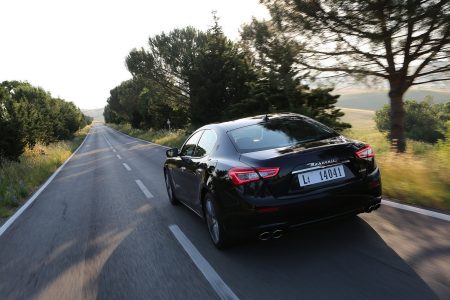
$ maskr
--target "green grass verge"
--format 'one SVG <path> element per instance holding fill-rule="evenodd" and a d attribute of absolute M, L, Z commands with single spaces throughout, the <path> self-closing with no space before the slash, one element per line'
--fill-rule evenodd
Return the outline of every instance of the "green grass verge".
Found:
<path fill-rule="evenodd" d="M 36 188 L 40 185 L 66 160 L 81 143 L 89 131 L 90 127 L 89 125 L 76 133 L 74 139 L 70 141 L 63 141 L 51 144 L 47 146 L 38 144 L 32 149 L 26 149 L 24 153 L 20 158 L 20 162 L 6 162 L 1 166 L 0 171 L 0 220 L 9 217 Z"/>
<path fill-rule="evenodd" d="M 371 144 L 375 150 L 377 162 L 380 168 L 382 176 L 383 192 L 384 195 L 403 202 L 417 205 L 427 207 L 450 211 L 450 132 L 446 140 L 434 145 L 410 140 L 407 140 L 407 152 L 403 154 L 399 154 L 391 152 L 389 143 L 384 135 L 375 128 L 375 123 L 373 119 L 374 112 L 361 110 L 349 109 L 342 109 L 346 114 L 343 119 L 353 125 L 353 128 L 344 133 L 345 135 Z"/>
<path fill-rule="evenodd" d="M 188 131 L 184 129 L 172 130 L 173 131 L 163 130 L 155 130 L 151 129 L 147 130 L 137 129 L 132 128 L 130 124 L 106 124 L 110 127 L 134 137 L 135 137 L 155 143 L 163 145 L 170 147 L 180 147 L 189 135 Z"/>

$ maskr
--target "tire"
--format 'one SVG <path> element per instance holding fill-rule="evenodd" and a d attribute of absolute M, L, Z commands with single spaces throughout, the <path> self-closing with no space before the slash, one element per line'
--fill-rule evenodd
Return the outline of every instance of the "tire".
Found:
<path fill-rule="evenodd" d="M 176 198 L 173 190 L 172 179 L 171 181 L 169 170 L 165 169 L 164 172 L 166 188 L 168 195 L 169 200 L 172 205 L 178 205 L 179 203 L 179 202 Z"/>
<path fill-rule="evenodd" d="M 211 193 L 206 193 L 204 200 L 204 210 L 206 223 L 210 237 L 212 241 L 216 248 L 220 249 L 224 249 L 230 246 L 232 240 L 227 236 L 223 227 L 222 218 L 217 203 L 215 199 Z"/>

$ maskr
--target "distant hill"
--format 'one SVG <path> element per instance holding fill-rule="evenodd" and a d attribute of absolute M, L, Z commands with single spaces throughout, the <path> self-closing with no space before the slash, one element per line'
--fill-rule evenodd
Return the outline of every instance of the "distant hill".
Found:
<path fill-rule="evenodd" d="M 103 122 L 104 122 L 103 112 L 104 108 L 100 108 L 96 109 L 82 109 L 82 112 L 86 115 L 94 118 L 94 121 Z"/>
<path fill-rule="evenodd" d="M 380 109 L 384 105 L 389 103 L 388 92 L 387 90 L 370 91 L 366 92 L 362 90 L 347 93 L 343 91 L 342 95 L 339 90 L 334 93 L 341 95 L 337 103 L 336 106 L 357 109 L 376 110 Z M 406 93 L 404 100 L 410 100 L 423 101 L 428 96 L 432 97 L 434 103 L 444 103 L 450 101 L 450 91 L 442 90 L 411 90 Z"/>

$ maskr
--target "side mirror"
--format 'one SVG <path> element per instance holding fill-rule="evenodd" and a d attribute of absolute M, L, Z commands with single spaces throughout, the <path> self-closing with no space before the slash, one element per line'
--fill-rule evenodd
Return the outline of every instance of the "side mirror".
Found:
<path fill-rule="evenodd" d="M 172 149 L 168 149 L 166 152 L 166 156 L 170 158 L 172 157 L 176 157 L 179 156 L 179 152 L 178 148 L 170 148 Z"/>

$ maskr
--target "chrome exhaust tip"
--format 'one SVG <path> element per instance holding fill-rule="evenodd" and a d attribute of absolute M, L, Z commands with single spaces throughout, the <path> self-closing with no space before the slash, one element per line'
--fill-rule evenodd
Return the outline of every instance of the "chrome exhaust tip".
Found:
<path fill-rule="evenodd" d="M 262 233 L 257 237 L 261 240 L 264 241 L 270 240 L 269 239 L 272 237 L 270 233 L 268 232 L 264 232 Z"/>
<path fill-rule="evenodd" d="M 282 237 L 284 233 L 284 231 L 282 230 L 276 230 L 272 232 L 272 236 L 274 239 L 278 239 Z"/>

